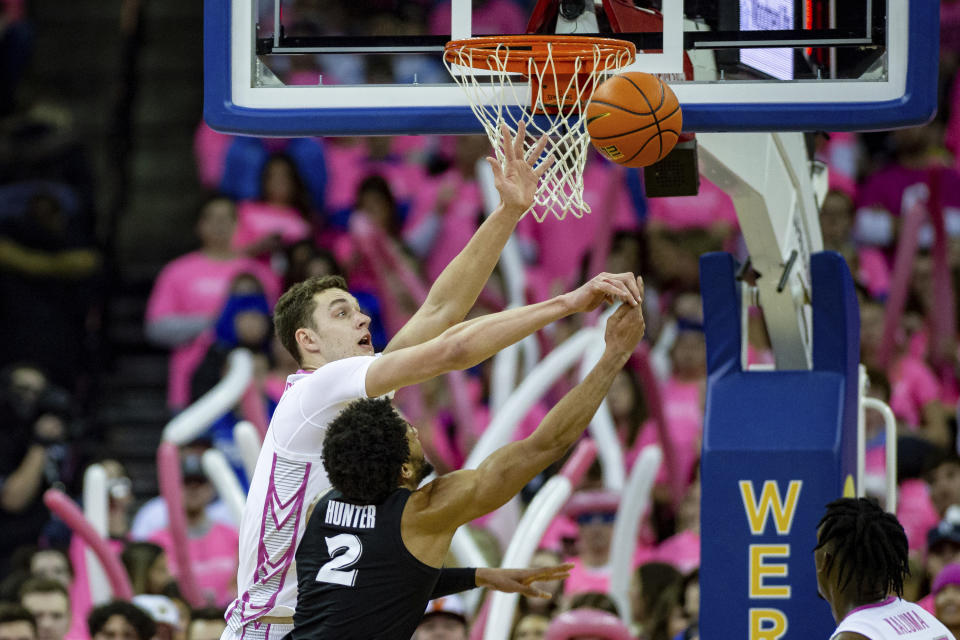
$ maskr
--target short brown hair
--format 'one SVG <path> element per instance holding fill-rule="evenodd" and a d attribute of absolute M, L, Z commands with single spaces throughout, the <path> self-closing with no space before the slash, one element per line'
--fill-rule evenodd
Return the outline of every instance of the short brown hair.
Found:
<path fill-rule="evenodd" d="M 19 596 L 21 600 L 27 595 L 34 593 L 59 593 L 65 596 L 69 604 L 69 595 L 67 589 L 58 581 L 53 579 L 40 577 L 31 577 L 23 583 L 19 590 Z"/>
<path fill-rule="evenodd" d="M 282 295 L 276 305 L 274 312 L 274 324 L 276 333 L 283 345 L 299 364 L 303 364 L 295 336 L 297 330 L 304 327 L 314 328 L 312 318 L 316 305 L 315 296 L 322 291 L 333 288 L 348 290 L 347 282 L 343 277 L 334 275 L 312 277 L 294 285 Z"/>
<path fill-rule="evenodd" d="M 35 617 L 25 608 L 18 604 L 12 603 L 0 603 L 0 625 L 23 621 L 29 623 L 33 629 L 35 635 L 37 630 Z"/>

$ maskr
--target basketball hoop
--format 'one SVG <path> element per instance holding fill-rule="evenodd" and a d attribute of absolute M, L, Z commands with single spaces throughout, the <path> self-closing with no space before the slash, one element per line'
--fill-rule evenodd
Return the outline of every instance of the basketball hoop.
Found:
<path fill-rule="evenodd" d="M 548 142 L 545 152 L 554 156 L 556 162 L 544 173 L 531 210 L 539 223 L 550 211 L 560 220 L 570 211 L 576 218 L 590 212 L 590 207 L 583 199 L 583 171 L 590 142 L 583 120 L 584 110 L 596 86 L 635 60 L 635 45 L 627 41 L 603 38 L 559 35 L 553 36 L 524 35 L 481 37 L 448 42 L 445 49 L 444 63 L 455 80 L 466 92 L 473 111 L 482 124 L 499 160 L 504 161 L 501 122 L 516 136 L 520 120 L 525 121 L 528 137 L 524 144 L 527 151 L 541 134 L 546 134 Z M 529 108 L 517 110 L 508 107 L 527 104 Z M 513 81 L 520 77 L 525 82 L 518 87 Z M 525 96 L 526 81 L 529 81 L 529 97 Z"/>

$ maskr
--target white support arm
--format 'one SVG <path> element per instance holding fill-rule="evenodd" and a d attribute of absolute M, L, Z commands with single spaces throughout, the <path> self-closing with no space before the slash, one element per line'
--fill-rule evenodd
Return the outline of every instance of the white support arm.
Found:
<path fill-rule="evenodd" d="M 773 133 L 703 133 L 697 135 L 701 173 L 729 194 L 733 200 L 754 269 L 762 275 L 757 281 L 758 293 L 774 352 L 777 370 L 812 368 L 812 350 L 810 254 L 822 250 L 822 241 L 814 186 L 803 134 L 794 132 Z"/>

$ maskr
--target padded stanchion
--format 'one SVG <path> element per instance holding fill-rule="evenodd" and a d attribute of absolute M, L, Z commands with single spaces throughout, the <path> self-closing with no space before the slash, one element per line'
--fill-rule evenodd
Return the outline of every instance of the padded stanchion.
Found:
<path fill-rule="evenodd" d="M 740 360 L 741 334 L 739 290 L 735 279 L 736 265 L 728 254 L 709 254 L 701 258 L 701 286 L 707 347 L 708 375 L 701 470 L 701 591 L 700 628 L 727 637 L 760 640 L 800 640 L 829 636 L 835 626 L 827 604 L 817 598 L 817 585 L 811 551 L 816 543 L 816 528 L 825 504 L 843 495 L 854 495 L 858 400 L 859 314 L 852 278 L 841 255 L 822 251 L 811 258 L 813 370 L 807 371 L 742 371 Z"/>

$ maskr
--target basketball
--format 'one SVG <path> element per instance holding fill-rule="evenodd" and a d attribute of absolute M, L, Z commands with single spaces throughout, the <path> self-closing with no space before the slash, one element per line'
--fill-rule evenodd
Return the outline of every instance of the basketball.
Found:
<path fill-rule="evenodd" d="M 596 89 L 586 111 L 586 126 L 594 147 L 610 160 L 627 167 L 644 167 L 656 163 L 667 155 L 678 141 L 682 126 L 682 112 L 674 92 L 656 76 L 641 72 L 627 72 L 610 78 Z"/>

